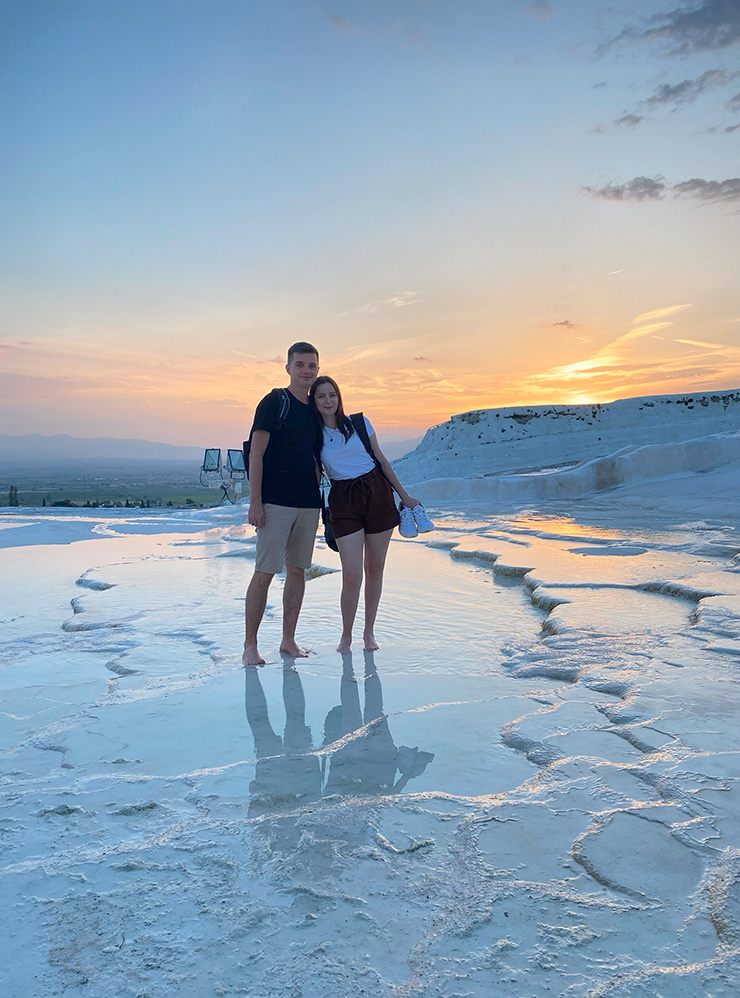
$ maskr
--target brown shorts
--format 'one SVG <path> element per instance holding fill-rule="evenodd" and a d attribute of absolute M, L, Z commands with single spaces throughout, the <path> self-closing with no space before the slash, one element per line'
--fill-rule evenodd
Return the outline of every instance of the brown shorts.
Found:
<path fill-rule="evenodd" d="M 375 469 L 357 478 L 334 481 L 329 496 L 330 521 L 335 538 L 342 538 L 363 529 L 369 535 L 392 529 L 399 524 L 399 515 L 395 505 L 392 489 L 388 480 Z"/>

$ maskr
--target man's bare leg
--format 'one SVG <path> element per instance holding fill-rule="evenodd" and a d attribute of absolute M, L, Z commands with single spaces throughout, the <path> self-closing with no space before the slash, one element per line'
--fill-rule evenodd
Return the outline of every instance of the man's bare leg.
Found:
<path fill-rule="evenodd" d="M 347 654 L 351 651 L 352 632 L 358 604 L 363 572 L 363 548 L 365 540 L 364 530 L 360 530 L 337 540 L 342 568 L 342 586 L 340 602 L 343 630 L 337 650 L 342 656 Z"/>
<path fill-rule="evenodd" d="M 245 636 L 244 649 L 242 658 L 244 665 L 251 666 L 264 665 L 265 661 L 260 655 L 257 644 L 257 633 L 263 617 L 266 605 L 268 591 L 273 575 L 269 573 L 255 571 L 246 593 L 245 606 Z"/>
<path fill-rule="evenodd" d="M 301 657 L 307 657 L 308 652 L 297 645 L 295 639 L 295 634 L 297 623 L 305 592 L 305 570 L 296 566 L 286 565 L 286 574 L 283 595 L 283 634 L 280 651 L 294 658 Z"/>
<path fill-rule="evenodd" d="M 382 590 L 384 568 L 388 548 L 393 530 L 389 530 L 381 533 L 366 535 L 364 564 L 365 572 L 365 603 L 364 648 L 366 652 L 376 651 L 379 647 L 374 635 L 374 628 Z"/>

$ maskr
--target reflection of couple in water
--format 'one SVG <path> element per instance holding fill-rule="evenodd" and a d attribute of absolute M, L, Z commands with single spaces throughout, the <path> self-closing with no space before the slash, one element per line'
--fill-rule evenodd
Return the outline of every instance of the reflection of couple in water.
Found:
<path fill-rule="evenodd" d="M 266 700 L 257 669 L 249 666 L 245 671 L 245 697 L 247 718 L 255 741 L 256 769 L 249 814 L 269 812 L 283 806 L 306 802 L 333 794 L 380 794 L 401 792 L 409 781 L 423 773 L 434 754 L 403 746 L 395 746 L 383 708 L 382 688 L 372 652 L 365 652 L 364 712 L 360 704 L 359 684 L 355 678 L 351 654 L 342 656 L 343 670 L 340 682 L 340 703 L 332 708 L 326 716 L 321 751 L 313 751 L 311 729 L 305 724 L 305 700 L 301 679 L 290 657 L 284 655 L 283 694 L 286 721 L 283 738 L 276 734 L 270 723 Z"/>

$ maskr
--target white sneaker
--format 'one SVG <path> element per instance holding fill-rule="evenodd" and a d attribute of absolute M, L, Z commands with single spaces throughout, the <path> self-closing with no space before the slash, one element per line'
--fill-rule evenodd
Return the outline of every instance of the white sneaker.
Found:
<path fill-rule="evenodd" d="M 412 510 L 401 503 L 399 506 L 399 515 L 400 519 L 399 530 L 400 535 L 405 538 L 413 538 L 417 536 L 418 532 L 417 527 Z"/>
<path fill-rule="evenodd" d="M 412 512 L 416 527 L 419 533 L 428 532 L 436 528 L 423 505 L 420 503 L 410 512 Z"/>

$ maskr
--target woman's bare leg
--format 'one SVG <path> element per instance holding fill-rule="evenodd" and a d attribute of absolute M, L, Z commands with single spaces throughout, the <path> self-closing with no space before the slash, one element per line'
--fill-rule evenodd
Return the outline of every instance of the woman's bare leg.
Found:
<path fill-rule="evenodd" d="M 342 586 L 340 602 L 343 629 L 341 638 L 337 650 L 341 654 L 348 654 L 351 648 L 352 631 L 358 604 L 363 572 L 363 549 L 365 541 L 365 534 L 363 529 L 341 538 L 336 538 L 342 567 Z"/>
<path fill-rule="evenodd" d="M 388 549 L 393 530 L 392 529 L 379 533 L 365 535 L 365 555 L 364 559 L 365 575 L 365 605 L 364 648 L 367 652 L 377 650 L 379 646 L 375 640 L 374 628 L 382 590 L 384 568 Z"/>

